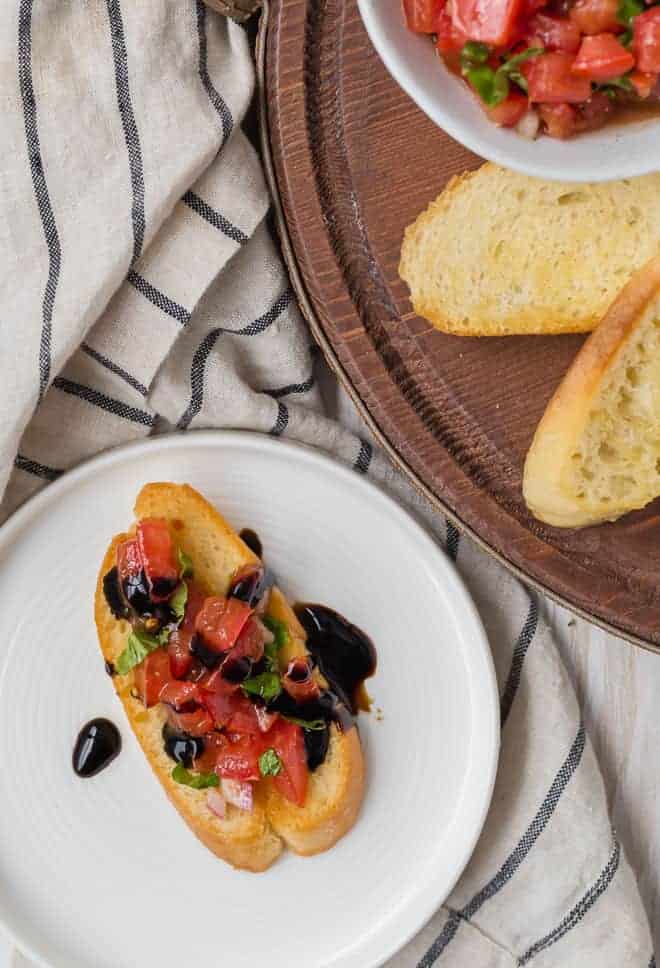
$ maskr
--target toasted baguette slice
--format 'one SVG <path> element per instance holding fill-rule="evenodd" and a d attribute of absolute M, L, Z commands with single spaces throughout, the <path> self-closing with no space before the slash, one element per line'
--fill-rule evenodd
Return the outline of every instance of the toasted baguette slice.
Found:
<path fill-rule="evenodd" d="M 156 776 L 189 827 L 208 848 L 235 867 L 257 872 L 267 869 L 277 858 L 286 844 L 298 854 L 312 854 L 328 849 L 351 828 L 359 811 L 364 789 L 364 765 L 357 728 L 343 732 L 331 725 L 329 751 L 324 763 L 311 774 L 305 806 L 298 807 L 279 795 L 268 779 L 255 784 L 254 810 L 249 813 L 228 805 L 226 817 L 221 820 L 207 809 L 206 794 L 176 783 L 171 777 L 173 763 L 164 751 L 161 733 L 165 715 L 160 705 L 149 709 L 131 695 L 133 672 L 125 676 L 114 676 L 113 682 L 132 728 Z M 159 483 L 144 486 L 135 504 L 135 518 L 156 517 L 167 519 L 177 543 L 194 562 L 196 580 L 212 594 L 225 594 L 236 568 L 259 560 L 218 513 L 199 493 L 187 485 Z M 115 563 L 117 545 L 130 535 L 121 533 L 114 538 L 101 565 L 95 596 L 95 618 L 101 650 L 106 661 L 115 662 L 125 646 L 130 623 L 114 619 L 103 594 L 102 578 Z M 305 632 L 283 594 L 274 587 L 268 613 L 287 624 L 290 640 L 280 660 L 284 666 L 294 654 L 305 654 Z"/>
<path fill-rule="evenodd" d="M 587 332 L 594 328 L 631 274 L 660 251 L 660 175 L 593 185 L 543 182 L 486 163 L 480 169 L 456 177 L 405 232 L 399 271 L 403 280 L 409 284 L 414 310 L 444 332 L 469 336 L 491 336 Z"/>
<path fill-rule="evenodd" d="M 557 527 L 579 527 L 615 519 L 629 511 L 643 507 L 660 494 L 660 258 L 655 258 L 639 271 L 620 293 L 601 323 L 582 348 L 548 406 L 536 432 L 525 463 L 523 491 L 527 505 L 536 517 Z"/>

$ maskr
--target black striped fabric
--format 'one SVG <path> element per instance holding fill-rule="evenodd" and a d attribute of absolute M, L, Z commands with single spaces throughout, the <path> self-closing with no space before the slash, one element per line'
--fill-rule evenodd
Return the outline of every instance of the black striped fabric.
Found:
<path fill-rule="evenodd" d="M 123 368 L 92 348 L 89 344 L 83 343 L 81 346 L 81 351 L 94 360 L 106 369 L 118 376 L 145 398 L 148 394 L 147 386 L 145 386 Z"/>
<path fill-rule="evenodd" d="M 239 245 L 245 245 L 249 240 L 248 236 L 235 226 L 223 215 L 216 211 L 194 192 L 191 189 L 182 196 L 182 201 L 197 214 L 215 228 Z"/>
<path fill-rule="evenodd" d="M 360 442 L 361 444 L 360 449 L 353 465 L 353 469 L 362 474 L 367 474 L 370 466 L 373 455 L 373 450 L 372 445 L 367 441 L 361 438 Z"/>
<path fill-rule="evenodd" d="M 418 963 L 417 968 L 430 968 L 447 948 L 457 932 L 461 922 L 471 920 L 485 903 L 505 887 L 529 854 L 541 834 L 545 829 L 559 803 L 563 793 L 581 762 L 586 740 L 584 725 L 581 721 L 577 733 L 566 758 L 555 777 L 542 803 L 530 824 L 512 852 L 492 879 L 459 911 L 454 911 L 446 923 L 442 931 Z"/>
<path fill-rule="evenodd" d="M 539 953 L 546 950 L 559 941 L 575 927 L 579 924 L 593 906 L 609 887 L 619 867 L 621 850 L 618 840 L 613 833 L 613 846 L 607 863 L 596 881 L 585 893 L 570 911 L 554 929 L 530 946 L 518 960 L 517 964 L 521 967 L 528 964 Z"/>
<path fill-rule="evenodd" d="M 126 280 L 142 295 L 150 302 L 164 313 L 185 326 L 190 320 L 191 315 L 188 310 L 164 294 L 133 269 L 130 269 Z"/>
<path fill-rule="evenodd" d="M 275 423 L 269 432 L 270 436 L 278 437 L 282 435 L 288 426 L 289 420 L 289 411 L 285 404 L 278 400 L 277 405 L 277 415 Z"/>
<path fill-rule="evenodd" d="M 221 120 L 223 135 L 223 143 L 227 141 L 233 129 L 233 118 L 228 106 L 212 82 L 208 69 L 208 44 L 206 32 L 207 26 L 207 9 L 202 0 L 197 0 L 196 4 L 197 12 L 197 25 L 199 48 L 199 76 L 211 102 Z"/>
<path fill-rule="evenodd" d="M 257 318 L 245 327 L 238 330 L 233 330 L 227 329 L 224 331 L 235 336 L 252 336 L 260 334 L 270 327 L 292 303 L 294 299 L 293 291 L 288 287 L 276 300 L 270 308 L 261 316 Z"/>
<path fill-rule="evenodd" d="M 86 401 L 91 405 L 95 406 L 128 421 L 149 427 L 153 426 L 155 420 L 154 416 L 145 411 L 127 404 L 89 387 L 62 377 L 57 377 L 53 382 L 53 386 L 58 390 Z"/>
<path fill-rule="evenodd" d="M 298 383 L 288 384 L 279 388 L 269 389 L 264 389 L 262 392 L 276 399 L 286 396 L 304 394 L 310 391 L 315 385 L 315 380 L 313 374 L 305 381 Z"/>
<path fill-rule="evenodd" d="M 145 229 L 145 192 L 142 151 L 130 93 L 128 63 L 120 0 L 106 0 L 106 6 L 109 19 L 118 105 L 127 149 L 132 193 L 131 213 L 133 232 L 133 250 L 131 265 L 135 264 L 142 252 Z"/>
<path fill-rule="evenodd" d="M 51 366 L 52 318 L 62 259 L 60 240 L 46 180 L 39 141 L 37 108 L 32 79 L 32 0 L 21 0 L 19 11 L 18 46 L 18 72 L 23 108 L 25 132 L 33 186 L 48 253 L 48 273 L 42 299 L 42 320 L 38 362 L 39 370 L 39 401 L 42 400 L 50 381 Z"/>
<path fill-rule="evenodd" d="M 461 533 L 451 521 L 447 518 L 446 525 L 446 550 L 449 557 L 454 562 L 457 560 L 459 547 L 460 543 Z"/>
<path fill-rule="evenodd" d="M 19 453 L 14 460 L 15 467 L 25 472 L 49 482 L 56 480 L 63 472 L 63 470 L 45 465 L 26 457 Z"/>
<path fill-rule="evenodd" d="M 528 649 L 534 638 L 538 626 L 539 612 L 538 600 L 533 590 L 528 590 L 530 597 L 530 607 L 524 625 L 514 647 L 511 666 L 505 687 L 502 694 L 500 705 L 501 726 L 503 727 L 507 720 L 520 684 L 523 666 Z"/>

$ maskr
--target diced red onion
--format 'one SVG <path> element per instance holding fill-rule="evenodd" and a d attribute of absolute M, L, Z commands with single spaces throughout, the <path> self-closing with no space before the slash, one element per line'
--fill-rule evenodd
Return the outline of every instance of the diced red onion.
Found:
<path fill-rule="evenodd" d="M 265 707 L 259 706 L 255 704 L 254 708 L 259 728 L 262 733 L 268 732 L 275 721 L 278 717 L 278 713 L 268 711 Z"/>
<path fill-rule="evenodd" d="M 225 798 L 218 788 L 212 788 L 208 791 L 207 798 L 207 804 L 209 808 L 215 815 L 221 819 L 224 819 L 226 811 L 226 803 Z"/>
<path fill-rule="evenodd" d="M 526 139 L 533 140 L 537 137 L 540 125 L 540 120 L 537 111 L 533 109 L 529 109 L 518 122 L 516 126 L 517 133 Z"/>
<path fill-rule="evenodd" d="M 253 792 L 251 783 L 221 778 L 221 789 L 226 801 L 239 809 L 249 812 L 253 811 Z"/>

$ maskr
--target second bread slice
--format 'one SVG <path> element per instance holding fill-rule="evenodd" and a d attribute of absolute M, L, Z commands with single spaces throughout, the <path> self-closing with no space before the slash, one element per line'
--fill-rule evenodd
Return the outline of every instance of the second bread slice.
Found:
<path fill-rule="evenodd" d="M 592 330 L 632 273 L 660 250 L 660 175 L 594 185 L 540 181 L 486 163 L 479 170 L 456 177 L 406 231 L 399 270 L 402 278 L 409 284 L 414 310 L 448 333 L 471 336 L 584 332 Z"/>

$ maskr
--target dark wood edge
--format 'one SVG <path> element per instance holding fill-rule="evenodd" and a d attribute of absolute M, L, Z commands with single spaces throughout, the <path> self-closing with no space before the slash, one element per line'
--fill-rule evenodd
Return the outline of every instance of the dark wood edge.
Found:
<path fill-rule="evenodd" d="M 660 655 L 660 647 L 601 619 L 578 607 L 527 574 L 487 543 L 435 494 L 423 482 L 391 443 L 369 411 L 346 372 L 318 320 L 299 270 L 283 212 L 270 143 L 266 85 L 266 56 L 270 9 L 269 0 L 264 0 L 259 26 L 256 46 L 257 90 L 260 139 L 263 165 L 272 200 L 281 247 L 294 290 L 302 313 L 323 353 L 325 360 L 346 391 L 380 447 L 397 469 L 403 473 L 418 492 L 436 509 L 442 513 L 462 532 L 468 535 L 482 551 L 495 559 L 524 584 L 533 588 L 567 610 L 603 630 L 634 645 Z"/>

